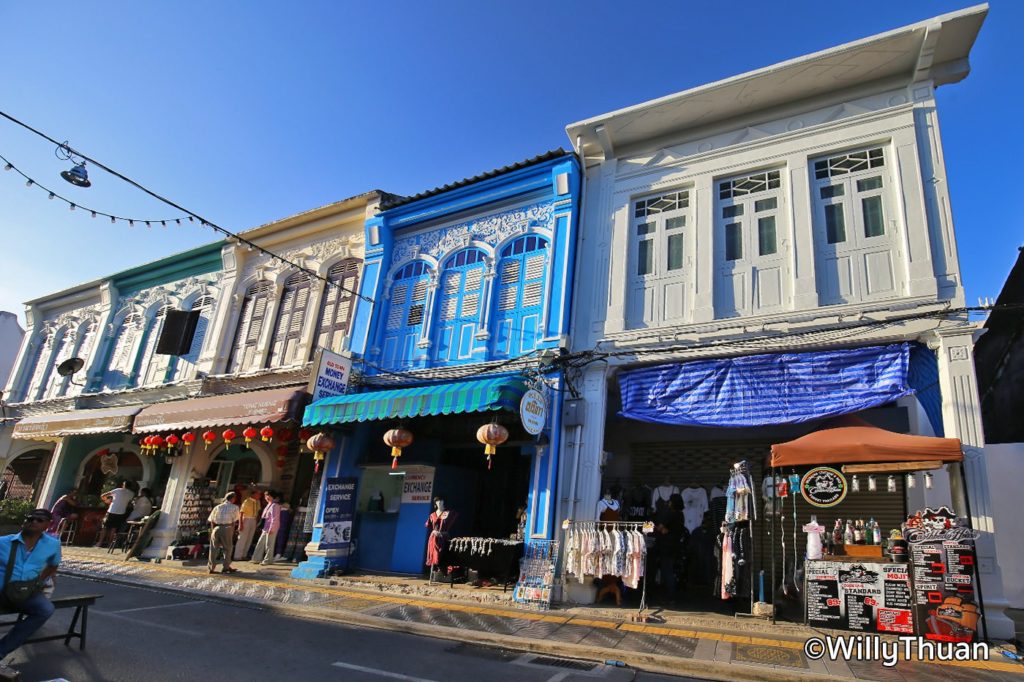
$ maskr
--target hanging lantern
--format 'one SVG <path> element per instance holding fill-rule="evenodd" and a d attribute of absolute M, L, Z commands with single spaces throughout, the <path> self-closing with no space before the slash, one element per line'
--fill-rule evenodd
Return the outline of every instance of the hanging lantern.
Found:
<path fill-rule="evenodd" d="M 294 438 L 295 434 L 294 430 L 290 428 L 286 427 L 281 429 L 277 432 L 277 436 L 280 441 L 285 443 L 289 442 Z"/>
<path fill-rule="evenodd" d="M 925 480 L 925 488 L 929 490 L 933 488 L 933 474 L 930 472 L 926 472 L 924 476 Z"/>
<path fill-rule="evenodd" d="M 872 475 L 868 475 L 868 489 L 871 493 L 877 491 L 877 483 L 875 477 Z"/>
<path fill-rule="evenodd" d="M 229 428 L 222 432 L 222 438 L 224 439 L 226 447 L 230 447 L 232 440 L 237 437 L 237 433 L 233 430 Z"/>
<path fill-rule="evenodd" d="M 152 445 L 151 449 L 154 451 L 161 449 L 164 445 L 165 441 L 163 437 L 159 435 L 152 436 Z"/>
<path fill-rule="evenodd" d="M 274 434 L 273 428 L 268 425 L 260 428 L 259 434 L 263 442 L 271 442 L 273 438 Z"/>
<path fill-rule="evenodd" d="M 476 435 L 477 439 L 480 443 L 485 445 L 485 453 L 487 457 L 487 462 L 489 471 L 492 465 L 492 457 L 496 452 L 496 447 L 504 443 L 509 438 L 509 433 L 507 429 L 501 425 L 496 423 L 484 424 L 479 428 Z"/>
<path fill-rule="evenodd" d="M 243 430 L 242 434 L 246 445 L 250 444 L 254 440 L 258 434 L 257 430 L 253 426 L 249 426 Z"/>
<path fill-rule="evenodd" d="M 148 451 L 151 436 L 144 436 L 140 441 L 139 445 L 142 452 Z"/>
<path fill-rule="evenodd" d="M 181 439 L 185 446 L 189 447 L 195 442 L 196 438 L 195 434 L 191 432 L 187 432 L 182 435 Z"/>
<path fill-rule="evenodd" d="M 851 482 L 851 488 L 852 492 L 860 492 L 860 484 L 859 479 L 857 475 L 853 475 Z"/>
<path fill-rule="evenodd" d="M 891 493 L 896 492 L 896 481 L 895 476 L 889 475 L 887 478 L 887 491 Z"/>
<path fill-rule="evenodd" d="M 333 449 L 335 442 L 333 438 L 325 432 L 319 432 L 310 437 L 306 443 L 307 447 L 314 453 L 314 471 L 319 472 L 320 465 L 324 458 L 326 453 Z"/>
<path fill-rule="evenodd" d="M 277 462 L 276 462 L 278 470 L 283 470 L 286 460 L 286 455 L 289 449 L 284 445 L 280 445 L 277 449 Z"/>
<path fill-rule="evenodd" d="M 392 448 L 391 455 L 393 459 L 391 468 L 396 469 L 398 465 L 398 460 L 402 453 L 403 448 L 410 446 L 413 442 L 413 434 L 405 428 L 400 427 L 386 432 L 383 438 L 384 443 Z"/>
<path fill-rule="evenodd" d="M 906 486 L 908 489 L 912 489 L 916 488 L 916 475 L 913 473 L 908 473 L 906 476 Z"/>
<path fill-rule="evenodd" d="M 211 444 L 213 443 L 216 438 L 216 434 L 212 431 L 208 430 L 202 434 L 202 436 L 204 443 L 204 449 L 208 449 Z"/>
<path fill-rule="evenodd" d="M 167 447 L 168 453 L 172 452 L 174 448 L 178 445 L 181 439 L 175 434 L 171 434 L 166 437 L 165 442 Z"/>

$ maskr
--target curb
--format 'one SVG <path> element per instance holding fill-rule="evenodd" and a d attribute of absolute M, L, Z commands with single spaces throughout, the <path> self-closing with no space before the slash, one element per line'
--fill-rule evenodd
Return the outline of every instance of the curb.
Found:
<path fill-rule="evenodd" d="M 67 575 L 130 587 L 144 587 L 171 594 L 186 595 L 205 601 L 275 612 L 305 619 L 344 624 L 460 642 L 480 644 L 530 653 L 558 656 L 602 664 L 611 657 L 639 670 L 658 674 L 691 676 L 727 682 L 732 680 L 782 682 L 830 679 L 837 680 L 845 678 L 751 664 L 742 664 L 681 658 L 664 655 L 625 651 L 611 652 L 604 648 L 450 628 L 442 626 L 402 621 L 359 613 L 313 606 L 296 606 L 271 602 L 258 602 L 242 597 L 209 594 L 172 586 L 147 579 L 130 580 L 69 569 L 61 572 Z"/>

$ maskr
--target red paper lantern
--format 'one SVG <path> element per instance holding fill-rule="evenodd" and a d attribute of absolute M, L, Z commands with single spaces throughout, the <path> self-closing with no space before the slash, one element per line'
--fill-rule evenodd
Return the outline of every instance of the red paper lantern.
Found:
<path fill-rule="evenodd" d="M 283 469 L 286 461 L 286 457 L 288 450 L 287 446 L 282 445 L 277 448 L 277 469 Z"/>
<path fill-rule="evenodd" d="M 177 446 L 181 439 L 176 434 L 170 434 L 165 440 L 167 447 L 169 453 Z"/>
<path fill-rule="evenodd" d="M 222 438 L 224 439 L 226 447 L 229 447 L 233 439 L 237 437 L 237 433 L 233 430 L 229 428 L 222 432 Z"/>
<path fill-rule="evenodd" d="M 247 445 L 253 441 L 258 434 L 255 428 L 251 426 L 246 427 L 242 433 L 244 440 Z"/>
<path fill-rule="evenodd" d="M 479 428 L 476 435 L 479 442 L 485 445 L 485 452 L 487 459 L 488 469 L 491 469 L 492 461 L 492 457 L 496 452 L 496 447 L 506 441 L 509 437 L 509 433 L 507 429 L 501 425 L 496 423 L 484 424 Z"/>
<path fill-rule="evenodd" d="M 259 434 L 263 442 L 271 442 L 273 438 L 274 434 L 273 428 L 268 425 L 260 429 Z"/>
<path fill-rule="evenodd" d="M 396 469 L 398 464 L 398 460 L 402 453 L 402 449 L 409 446 L 413 443 L 413 434 L 406 429 L 400 427 L 386 432 L 383 437 L 384 443 L 392 448 L 391 454 L 393 458 L 391 469 Z"/>
<path fill-rule="evenodd" d="M 191 432 L 187 432 L 181 436 L 183 443 L 187 446 L 191 446 L 195 442 L 196 438 L 195 434 Z"/>
<path fill-rule="evenodd" d="M 295 434 L 294 430 L 290 428 L 286 427 L 279 430 L 277 434 L 278 439 L 282 442 L 290 442 L 294 438 Z"/>
<path fill-rule="evenodd" d="M 212 431 L 208 430 L 201 435 L 204 441 L 204 449 L 208 449 L 210 445 L 214 442 L 216 438 L 216 434 Z"/>
<path fill-rule="evenodd" d="M 159 449 L 163 447 L 165 443 L 164 437 L 158 435 L 154 435 L 152 439 L 152 449 L 155 450 Z"/>

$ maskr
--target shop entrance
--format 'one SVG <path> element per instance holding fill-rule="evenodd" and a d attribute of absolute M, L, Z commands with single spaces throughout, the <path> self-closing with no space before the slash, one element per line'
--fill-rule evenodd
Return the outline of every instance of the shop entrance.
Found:
<path fill-rule="evenodd" d="M 518 447 L 500 447 L 492 458 L 492 467 L 488 470 L 482 447 L 471 448 L 446 448 L 442 454 L 434 487 L 435 495 L 446 498 L 448 508 L 458 511 L 460 518 L 456 531 L 458 535 L 507 539 L 515 535 L 519 526 L 518 511 L 525 509 L 529 487 L 530 457 L 521 454 Z"/>
<path fill-rule="evenodd" d="M 230 491 L 241 485 L 247 485 L 261 480 L 261 462 L 255 453 L 248 449 L 243 449 L 235 453 L 223 451 L 212 461 L 208 470 L 207 476 L 216 487 L 215 498 L 222 498 Z"/>
<path fill-rule="evenodd" d="M 35 450 L 19 456 L 6 467 L 0 480 L 0 499 L 35 500 L 37 494 L 41 488 L 47 472 L 51 453 L 46 450 Z"/>

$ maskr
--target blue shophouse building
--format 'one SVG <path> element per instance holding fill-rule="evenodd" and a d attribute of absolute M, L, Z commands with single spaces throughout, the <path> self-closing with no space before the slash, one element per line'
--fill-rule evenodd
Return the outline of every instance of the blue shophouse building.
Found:
<path fill-rule="evenodd" d="M 433 497 L 442 497 L 451 513 L 453 536 L 550 541 L 554 534 L 560 423 L 566 380 L 550 363 L 567 348 L 581 175 L 575 155 L 558 150 L 408 198 L 394 198 L 367 222 L 361 294 L 349 335 L 355 380 L 347 395 L 320 400 L 306 409 L 305 426 L 332 431 L 337 444 L 325 461 L 325 479 L 308 559 L 293 572 L 294 577 L 317 577 L 331 567 L 402 573 L 422 573 Z M 337 521 L 337 498 L 326 493 L 341 478 L 356 480 L 354 515 Z M 490 422 L 504 426 L 509 435 L 489 464 L 476 430 Z M 544 396 L 542 422 L 527 430 L 520 416 L 521 398 L 531 388 Z M 410 432 L 413 440 L 395 463 L 383 435 L 396 427 Z"/>

